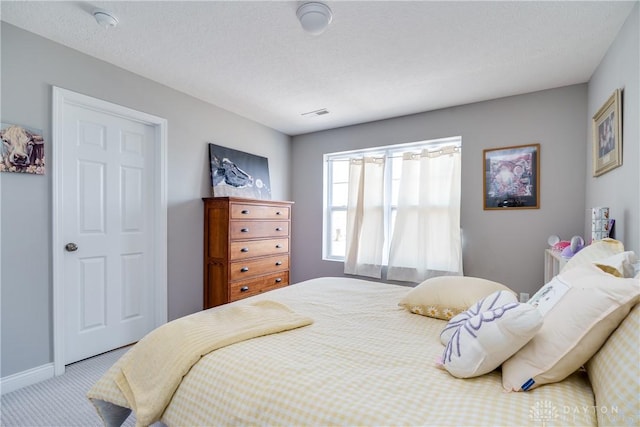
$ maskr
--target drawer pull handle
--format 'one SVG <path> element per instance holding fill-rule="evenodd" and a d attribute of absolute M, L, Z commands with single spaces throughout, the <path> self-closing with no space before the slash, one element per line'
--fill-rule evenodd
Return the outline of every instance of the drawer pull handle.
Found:
<path fill-rule="evenodd" d="M 249 288 L 248 286 L 244 286 L 240 288 L 240 291 L 242 292 L 246 292 L 250 289 Z"/>
<path fill-rule="evenodd" d="M 278 266 L 282 265 L 282 261 L 278 261 L 274 264 L 277 266 Z"/>
<path fill-rule="evenodd" d="M 282 231 L 282 228 L 280 227 L 276 227 L 276 229 L 274 230 L 278 231 Z"/>
<path fill-rule="evenodd" d="M 249 268 L 247 267 L 243 267 L 239 270 L 242 272 L 248 272 L 249 270 Z"/>
<path fill-rule="evenodd" d="M 277 210 L 276 215 L 281 215 L 281 213 L 282 212 L 278 211 Z"/>
<path fill-rule="evenodd" d="M 243 247 L 242 249 L 241 247 L 241 252 L 245 253 L 248 252 L 249 252 L 249 248 L 247 247 Z"/>
<path fill-rule="evenodd" d="M 274 247 L 276 247 L 278 249 L 282 248 L 282 245 L 278 244 Z"/>
<path fill-rule="evenodd" d="M 245 233 L 249 232 L 249 228 L 242 228 L 240 231 L 243 233 Z"/>
<path fill-rule="evenodd" d="M 275 282 L 278 283 L 282 282 L 282 279 L 281 278 L 277 278 L 276 277 Z"/>
<path fill-rule="evenodd" d="M 250 211 L 245 209 L 246 210 L 242 210 L 241 213 L 242 214 L 246 215 L 250 213 Z"/>

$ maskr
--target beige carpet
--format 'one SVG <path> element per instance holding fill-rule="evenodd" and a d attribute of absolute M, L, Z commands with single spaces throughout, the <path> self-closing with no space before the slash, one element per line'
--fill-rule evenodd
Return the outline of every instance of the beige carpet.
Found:
<path fill-rule="evenodd" d="M 90 426 L 102 426 L 102 421 L 85 395 L 90 388 L 127 349 L 123 348 L 66 366 L 65 374 L 15 391 L 2 396 L 0 411 L 0 426 L 8 426 L 36 427 L 41 426 L 57 427 Z M 122 426 L 135 426 L 135 418 L 132 413 Z"/>

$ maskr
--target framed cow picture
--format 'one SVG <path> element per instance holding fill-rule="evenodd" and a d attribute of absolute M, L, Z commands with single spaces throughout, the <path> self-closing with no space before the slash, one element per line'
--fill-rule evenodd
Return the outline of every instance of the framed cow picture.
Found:
<path fill-rule="evenodd" d="M 45 160 L 44 139 L 42 135 L 42 131 L 13 124 L 0 123 L 0 137 L 2 141 L 0 148 L 1 161 L 0 162 L 0 172 L 10 172 L 25 173 L 41 175 L 45 175 Z"/>
<path fill-rule="evenodd" d="M 271 195 L 268 162 L 267 158 L 220 146 L 210 143 L 209 148 L 210 172 L 213 197 L 231 196 L 267 200 L 271 200 Z"/>

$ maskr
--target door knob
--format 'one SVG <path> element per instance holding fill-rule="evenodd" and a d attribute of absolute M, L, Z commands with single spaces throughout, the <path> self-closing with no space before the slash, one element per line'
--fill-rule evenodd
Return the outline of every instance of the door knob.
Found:
<path fill-rule="evenodd" d="M 73 252 L 77 250 L 78 248 L 78 246 L 74 243 L 69 243 L 65 245 L 65 249 L 69 252 Z"/>

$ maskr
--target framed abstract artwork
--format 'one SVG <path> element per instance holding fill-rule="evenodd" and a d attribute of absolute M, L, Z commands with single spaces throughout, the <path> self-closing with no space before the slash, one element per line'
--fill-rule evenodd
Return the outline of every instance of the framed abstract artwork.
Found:
<path fill-rule="evenodd" d="M 209 143 L 209 149 L 210 171 L 212 194 L 215 197 L 231 196 L 267 200 L 271 200 L 271 194 L 268 163 L 267 158 Z"/>
<path fill-rule="evenodd" d="M 484 177 L 483 182 L 483 206 L 485 210 L 500 209 L 539 209 L 540 193 L 540 144 L 535 144 L 483 150 L 484 161 L 483 168 Z"/>
<path fill-rule="evenodd" d="M 593 176 L 597 177 L 617 167 L 622 165 L 622 130 L 621 107 L 621 90 L 617 88 L 614 92 L 593 117 Z"/>

